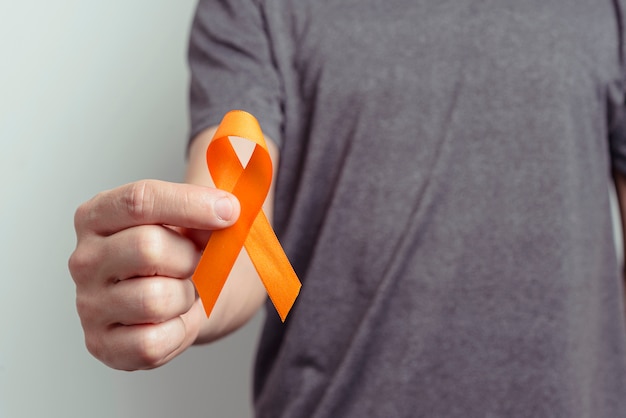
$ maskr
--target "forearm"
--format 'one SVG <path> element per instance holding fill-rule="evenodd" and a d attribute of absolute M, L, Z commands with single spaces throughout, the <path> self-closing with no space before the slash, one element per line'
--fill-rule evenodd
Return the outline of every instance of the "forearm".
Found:
<path fill-rule="evenodd" d="M 626 263 L 626 175 L 614 170 L 613 176 L 615 184 L 615 188 L 619 207 L 619 211 L 621 223 L 621 229 L 623 240 L 622 239 L 623 245 L 622 246 L 625 253 L 622 258 L 624 261 L 622 267 L 622 276 L 625 281 L 624 288 L 624 295 L 626 301 L 626 271 L 625 267 Z"/>
<path fill-rule="evenodd" d="M 204 320 L 200 333 L 195 342 L 197 344 L 210 342 L 228 334 L 245 324 L 258 310 L 265 300 L 266 294 L 263 285 L 246 252 L 242 250 L 217 301 L 209 318 Z M 214 127 L 205 131 L 195 138 L 189 149 L 189 158 L 185 180 L 189 183 L 208 186 L 213 186 L 206 164 L 205 151 L 215 131 Z M 264 210 L 270 221 L 273 207 L 273 188 L 272 186 L 264 205 Z M 234 145 L 236 152 L 245 159 L 249 152 L 247 145 L 236 141 Z M 268 141 L 268 147 L 275 167 L 277 166 L 278 156 L 278 150 L 272 141 Z"/>

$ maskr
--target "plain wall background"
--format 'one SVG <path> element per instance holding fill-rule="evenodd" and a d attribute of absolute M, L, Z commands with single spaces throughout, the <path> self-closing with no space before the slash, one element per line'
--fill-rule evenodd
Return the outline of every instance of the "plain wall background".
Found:
<path fill-rule="evenodd" d="M 67 269 L 67 259 L 74 247 L 73 216 L 76 206 L 102 190 L 142 178 L 182 181 L 184 165 L 184 150 L 188 131 L 186 98 L 188 77 L 185 58 L 188 30 L 196 1 L 146 0 L 93 2 L 65 0 L 0 1 L 0 270 L 0 418 L 84 417 L 245 417 L 250 415 L 250 376 L 260 317 L 238 333 L 214 345 L 194 348 L 158 371 L 128 373 L 111 370 L 90 356 L 84 347 L 82 331 L 74 308 L 74 286 Z"/>

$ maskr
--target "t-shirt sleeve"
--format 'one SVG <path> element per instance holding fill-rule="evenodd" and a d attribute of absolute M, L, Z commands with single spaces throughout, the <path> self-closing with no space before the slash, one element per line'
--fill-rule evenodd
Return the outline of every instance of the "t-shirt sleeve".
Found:
<path fill-rule="evenodd" d="M 274 63 L 272 50 L 261 7 L 255 0 L 199 0 L 190 35 L 188 58 L 191 76 L 189 98 L 189 107 L 191 123 L 191 138 L 210 126 L 217 125 L 229 110 L 238 109 L 248 111 L 258 119 L 265 134 L 277 142 L 281 142 L 282 110 L 282 91 L 279 75 Z"/>

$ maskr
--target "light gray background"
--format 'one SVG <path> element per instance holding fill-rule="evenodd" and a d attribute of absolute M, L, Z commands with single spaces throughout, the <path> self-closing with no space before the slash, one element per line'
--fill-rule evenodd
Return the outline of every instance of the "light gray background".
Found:
<path fill-rule="evenodd" d="M 50 0 L 16 1 L 0 0 L 0 414 L 1 418 L 74 417 L 86 418 L 113 417 L 245 417 L 250 415 L 250 374 L 260 318 L 238 333 L 214 345 L 196 348 L 157 371 L 129 373 L 110 370 L 87 353 L 74 305 L 74 286 L 67 269 L 67 259 L 75 244 L 72 221 L 75 207 L 99 191 L 145 177 L 182 181 L 185 139 L 188 131 L 186 107 L 187 71 L 185 57 L 187 37 L 195 0 L 112 0 L 108 1 Z"/>

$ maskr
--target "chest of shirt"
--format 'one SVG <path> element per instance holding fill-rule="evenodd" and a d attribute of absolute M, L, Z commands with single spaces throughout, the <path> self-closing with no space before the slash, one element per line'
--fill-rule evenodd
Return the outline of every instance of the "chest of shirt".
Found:
<path fill-rule="evenodd" d="M 380 94 L 436 96 L 440 85 L 462 80 L 489 88 L 493 78 L 516 80 L 525 79 L 550 94 L 560 94 L 578 86 L 601 86 L 620 77 L 620 44 L 619 9 L 614 1 L 604 0 L 499 2 L 495 1 L 407 1 L 403 0 L 377 1 L 348 0 L 320 1 L 269 1 L 267 11 L 270 30 L 276 29 L 275 35 L 285 37 L 284 47 L 274 52 L 294 71 L 301 93 L 306 100 L 328 94 L 339 100 L 357 102 Z"/>

